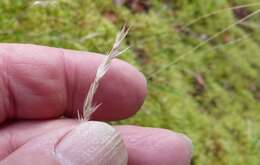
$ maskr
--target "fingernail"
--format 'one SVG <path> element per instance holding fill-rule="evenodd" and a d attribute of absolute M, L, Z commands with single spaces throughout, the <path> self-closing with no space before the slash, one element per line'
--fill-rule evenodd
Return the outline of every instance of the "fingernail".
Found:
<path fill-rule="evenodd" d="M 115 129 L 106 123 L 89 121 L 91 122 L 84 122 L 79 125 L 64 137 L 61 141 L 56 147 L 56 152 L 58 161 L 62 164 L 84 165 L 87 164 L 103 165 L 104 164 L 123 165 L 127 165 L 127 152 L 122 140 L 120 136 Z"/>

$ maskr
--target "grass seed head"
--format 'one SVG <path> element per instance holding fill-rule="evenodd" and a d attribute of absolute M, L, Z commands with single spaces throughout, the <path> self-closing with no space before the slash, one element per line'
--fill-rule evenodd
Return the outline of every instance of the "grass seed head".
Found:
<path fill-rule="evenodd" d="M 93 103 L 93 100 L 96 92 L 100 84 L 101 79 L 102 79 L 109 69 L 111 65 L 113 59 L 117 58 L 120 55 L 125 52 L 128 48 L 124 49 L 125 50 L 120 50 L 121 44 L 124 39 L 126 36 L 129 30 L 129 27 L 126 25 L 124 25 L 120 33 L 118 33 L 113 46 L 110 52 L 109 52 L 104 60 L 99 66 L 97 70 L 96 75 L 94 80 L 90 86 L 88 93 L 84 102 L 83 111 L 81 116 L 79 112 L 78 115 L 78 116 L 80 120 L 89 120 L 90 116 L 96 111 L 99 106 L 101 106 L 101 103 L 97 104 Z"/>

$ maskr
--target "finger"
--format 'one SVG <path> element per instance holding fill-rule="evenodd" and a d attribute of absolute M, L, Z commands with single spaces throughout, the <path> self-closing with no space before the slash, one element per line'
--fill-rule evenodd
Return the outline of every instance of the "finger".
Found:
<path fill-rule="evenodd" d="M 129 160 L 128 165 L 156 165 L 160 164 L 165 165 L 189 165 L 191 160 L 192 154 L 192 145 L 191 140 L 185 136 L 181 134 L 174 133 L 168 130 L 151 128 L 146 128 L 131 126 L 120 126 L 115 128 L 120 132 L 122 137 L 127 148 L 128 154 L 128 158 Z"/>
<path fill-rule="evenodd" d="M 127 148 L 129 156 L 129 165 L 144 165 L 148 164 L 151 165 L 155 164 L 174 165 L 185 165 L 189 163 L 191 156 L 191 142 L 183 135 L 171 132 L 167 130 L 150 128 L 145 128 L 129 126 L 121 126 L 115 128 L 122 134 L 120 135 L 124 138 L 124 142 Z M 0 149 L 1 147 L 0 160 L 5 158 L 11 153 L 13 153 L 20 148 L 31 141 L 46 134 L 50 132 L 55 132 L 62 129 L 70 130 L 75 128 L 78 124 L 78 122 L 71 120 L 54 120 L 56 121 L 36 122 L 23 122 L 11 125 L 1 129 L 0 134 Z M 75 136 L 76 142 L 70 143 L 65 147 L 64 146 L 64 151 L 68 151 L 67 155 L 70 155 L 74 151 L 70 145 L 76 146 L 78 140 Z M 75 135 L 79 137 L 84 136 L 84 133 L 90 132 L 86 130 L 82 131 L 82 135 Z M 88 140 L 82 140 L 83 142 L 78 144 L 78 146 L 85 145 L 83 144 L 88 142 Z M 4 155 L 2 151 L 6 151 Z M 32 147 L 36 144 L 31 144 Z"/>
<path fill-rule="evenodd" d="M 61 127 L 30 138 L 23 144 L 18 147 L 10 154 L 6 157 L 1 160 L 0 164 L 6 165 L 19 164 L 23 165 L 24 164 L 28 165 L 37 163 L 38 165 L 43 164 L 68 164 L 79 165 L 92 164 L 101 165 L 105 164 L 122 165 L 127 163 L 127 155 L 126 150 L 122 141 L 119 135 L 114 128 L 104 123 L 98 122 L 87 122 L 74 125 Z M 60 120 L 60 122 L 67 122 L 67 120 Z M 31 135 L 27 135 L 28 137 Z"/>
<path fill-rule="evenodd" d="M 77 123 L 78 125 L 78 121 L 74 120 L 50 120 L 52 121 L 46 120 L 48 121 L 27 121 L 13 122 L 10 124 L 5 124 L 1 127 L 0 132 L 0 160 L 4 159 L 6 157 L 24 144 L 28 142 L 29 140 L 44 134 L 60 128 L 64 128 L 69 127 L 69 128 L 74 127 Z"/>
<path fill-rule="evenodd" d="M 78 110 L 82 110 L 84 99 L 89 87 L 95 76 L 96 69 L 105 57 L 95 54 L 40 46 L 15 44 L 0 44 L 0 122 L 4 121 L 8 118 L 33 119 L 44 119 L 57 117 L 63 115 L 71 116 L 76 116 Z M 138 71 L 128 64 L 119 60 L 114 60 L 112 66 L 103 79 L 95 97 L 94 103 L 103 103 L 93 117 L 97 120 L 113 120 L 126 118 L 132 115 L 139 109 L 143 102 L 146 91 L 146 86 L 144 78 Z"/>

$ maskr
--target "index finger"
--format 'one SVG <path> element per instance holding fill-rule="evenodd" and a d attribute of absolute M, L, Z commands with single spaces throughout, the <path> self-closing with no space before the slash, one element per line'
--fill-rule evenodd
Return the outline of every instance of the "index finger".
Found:
<path fill-rule="evenodd" d="M 64 115 L 71 117 L 75 117 L 78 110 L 82 110 L 84 100 L 90 85 L 94 78 L 98 66 L 102 61 L 104 56 L 92 53 L 83 52 L 54 48 L 33 45 L 15 44 L 0 44 L 0 123 L 10 118 L 29 119 L 46 119 L 58 117 Z M 130 65 L 120 60 L 114 60 L 109 71 L 102 80 L 94 100 L 95 103 L 102 103 L 102 105 L 92 117 L 97 120 L 114 120 L 126 118 L 136 113 L 142 104 L 146 93 L 146 82 L 142 74 Z"/>

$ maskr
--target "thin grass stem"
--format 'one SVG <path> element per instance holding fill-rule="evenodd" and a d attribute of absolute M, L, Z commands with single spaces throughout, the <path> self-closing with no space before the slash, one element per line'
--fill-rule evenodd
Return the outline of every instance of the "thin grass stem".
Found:
<path fill-rule="evenodd" d="M 215 34 L 203 42 L 202 42 L 195 47 L 190 51 L 180 56 L 172 62 L 169 63 L 165 65 L 159 69 L 149 74 L 149 76 L 147 78 L 148 80 L 152 78 L 157 74 L 161 72 L 161 71 L 170 67 L 175 64 L 181 60 L 185 57 L 189 56 L 190 55 L 200 48 L 207 44 L 209 42 L 216 38 L 220 35 L 229 30 L 235 26 L 254 16 L 259 13 L 260 13 L 260 9 L 259 9 L 254 12 L 232 24 L 225 28 L 219 32 Z"/>

